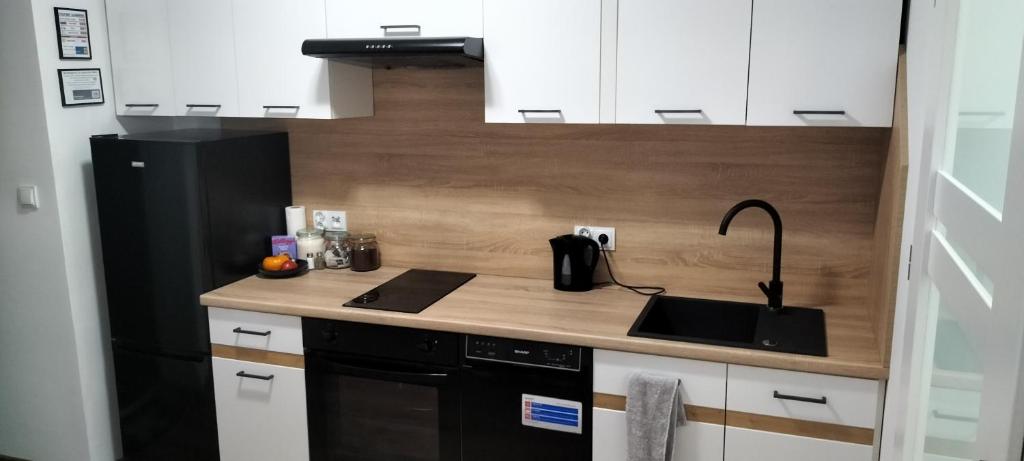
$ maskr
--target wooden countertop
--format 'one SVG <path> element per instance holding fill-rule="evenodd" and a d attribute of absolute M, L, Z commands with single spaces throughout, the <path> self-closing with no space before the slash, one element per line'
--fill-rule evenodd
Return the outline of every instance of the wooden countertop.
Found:
<path fill-rule="evenodd" d="M 581 293 L 555 291 L 548 280 L 480 275 L 419 314 L 408 314 L 366 309 L 342 307 L 343 303 L 404 272 L 403 268 L 385 267 L 377 271 L 365 273 L 326 270 L 314 271 L 297 278 L 276 280 L 250 277 L 202 295 L 200 299 L 203 305 L 252 311 L 370 323 L 551 342 L 622 351 L 874 379 L 886 378 L 889 370 L 881 362 L 874 333 L 847 308 L 829 308 L 826 315 L 829 357 L 815 357 L 627 336 L 627 332 L 645 305 L 648 298 L 618 288 L 608 287 Z"/>

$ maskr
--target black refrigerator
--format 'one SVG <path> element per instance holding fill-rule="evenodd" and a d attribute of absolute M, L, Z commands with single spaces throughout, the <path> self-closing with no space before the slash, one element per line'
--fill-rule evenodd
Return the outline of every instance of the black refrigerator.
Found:
<path fill-rule="evenodd" d="M 269 236 L 285 233 L 284 208 L 292 203 L 287 133 L 204 130 L 181 130 L 124 136 L 106 135 L 91 137 L 93 168 L 95 180 L 123 452 L 125 460 L 215 460 L 219 458 L 213 389 L 207 309 L 198 302 L 200 294 L 254 274 L 261 258 L 269 253 Z"/>

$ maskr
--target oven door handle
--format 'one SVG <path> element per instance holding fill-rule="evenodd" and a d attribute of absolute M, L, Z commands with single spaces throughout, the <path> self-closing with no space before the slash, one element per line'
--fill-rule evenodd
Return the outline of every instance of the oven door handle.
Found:
<path fill-rule="evenodd" d="M 386 381 L 394 381 L 432 386 L 436 386 L 444 384 L 448 382 L 451 376 L 448 372 L 414 372 L 360 367 L 341 363 L 335 360 L 325 357 L 318 357 L 330 362 L 330 371 L 351 376 Z"/>

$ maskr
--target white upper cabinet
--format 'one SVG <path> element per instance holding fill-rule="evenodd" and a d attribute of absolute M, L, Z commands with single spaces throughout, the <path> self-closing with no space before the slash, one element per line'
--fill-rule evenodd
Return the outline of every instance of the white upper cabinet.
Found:
<path fill-rule="evenodd" d="M 484 0 L 485 58 L 485 121 L 493 123 L 521 123 L 536 122 L 559 123 L 598 123 L 600 113 L 601 0 Z"/>
<path fill-rule="evenodd" d="M 428 37 L 482 37 L 482 0 L 340 0 L 326 0 L 327 16 L 327 30 L 329 38 L 367 38 L 415 36 Z"/>
<path fill-rule="evenodd" d="M 106 0 L 106 10 L 109 29 L 112 67 L 117 70 L 112 74 L 117 115 L 174 115 L 174 100 L 170 46 L 165 0 Z"/>
<path fill-rule="evenodd" d="M 894 0 L 754 0 L 750 57 L 749 98 L 747 121 L 749 125 L 813 126 L 891 126 L 898 54 L 901 2 Z"/>
<path fill-rule="evenodd" d="M 751 11 L 751 0 L 619 0 L 615 123 L 679 124 L 722 124 L 741 125 L 745 123 Z"/>
<path fill-rule="evenodd" d="M 239 115 L 243 117 L 273 117 L 332 118 L 329 60 L 305 56 L 300 52 L 304 39 L 326 38 L 323 0 L 293 0 L 286 2 L 278 0 L 234 0 L 234 42 L 237 58 Z"/>
<path fill-rule="evenodd" d="M 232 0 L 171 0 L 166 2 L 168 23 L 170 27 L 170 46 L 173 65 L 173 86 L 175 94 L 175 114 L 194 116 L 238 116 L 238 96 Z M 239 24 L 244 27 L 253 27 L 253 25 Z"/>

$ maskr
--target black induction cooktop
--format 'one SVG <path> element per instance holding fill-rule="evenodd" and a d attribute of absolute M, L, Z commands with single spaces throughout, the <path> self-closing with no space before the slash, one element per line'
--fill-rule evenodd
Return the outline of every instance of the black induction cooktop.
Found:
<path fill-rule="evenodd" d="M 477 274 L 416 269 L 410 269 L 404 273 L 357 297 L 343 305 L 348 307 L 374 309 L 407 313 L 419 313 L 448 294 L 474 278 Z"/>

